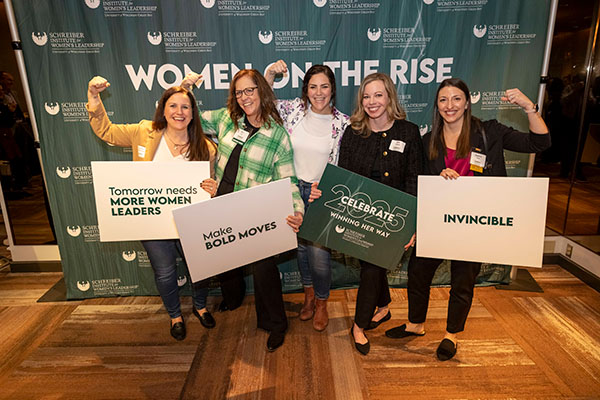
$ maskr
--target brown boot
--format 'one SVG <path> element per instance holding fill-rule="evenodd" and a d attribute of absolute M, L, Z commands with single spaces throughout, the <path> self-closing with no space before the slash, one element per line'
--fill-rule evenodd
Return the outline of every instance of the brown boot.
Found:
<path fill-rule="evenodd" d="M 322 331 L 328 326 L 328 321 L 327 300 L 316 299 L 316 309 L 313 321 L 313 328 L 318 331 Z"/>
<path fill-rule="evenodd" d="M 304 291 L 305 295 L 304 304 L 300 312 L 299 319 L 303 321 L 309 320 L 313 317 L 315 309 L 315 302 L 314 287 L 304 287 Z"/>

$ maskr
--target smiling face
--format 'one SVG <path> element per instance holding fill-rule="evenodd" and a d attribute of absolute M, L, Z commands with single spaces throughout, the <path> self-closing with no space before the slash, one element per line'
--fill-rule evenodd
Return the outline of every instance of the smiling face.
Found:
<path fill-rule="evenodd" d="M 241 96 L 237 98 L 237 102 L 244 112 L 249 119 L 255 118 L 259 116 L 261 110 L 259 92 L 257 88 L 257 84 L 248 76 L 243 76 L 237 80 L 235 84 L 235 91 L 237 92 L 241 91 Z M 249 95 L 244 92 L 247 89 L 251 89 L 254 88 L 256 89 Z"/>
<path fill-rule="evenodd" d="M 464 92 L 458 88 L 453 86 L 446 86 L 439 91 L 437 101 L 438 110 L 445 124 L 462 124 L 465 111 L 468 106 L 468 101 Z"/>
<path fill-rule="evenodd" d="M 331 114 L 331 105 L 330 107 L 332 92 L 332 86 L 327 76 L 323 73 L 319 73 L 312 76 L 308 84 L 307 95 L 310 102 L 312 111 L 318 114 Z"/>
<path fill-rule="evenodd" d="M 381 80 L 375 80 L 365 85 L 362 100 L 362 105 L 370 119 L 382 119 L 389 120 L 389 117 L 387 108 L 390 103 L 390 99 L 384 84 Z"/>
<path fill-rule="evenodd" d="M 166 120 L 168 129 L 178 131 L 187 130 L 188 125 L 192 120 L 192 106 L 189 97 L 182 93 L 176 93 L 167 99 L 164 110 L 164 116 Z"/>

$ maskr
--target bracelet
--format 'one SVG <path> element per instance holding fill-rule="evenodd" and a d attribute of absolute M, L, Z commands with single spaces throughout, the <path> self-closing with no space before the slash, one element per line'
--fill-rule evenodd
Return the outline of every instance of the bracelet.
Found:
<path fill-rule="evenodd" d="M 537 113 L 539 109 L 539 108 L 538 104 L 534 104 L 534 107 L 530 110 L 525 110 L 524 108 L 524 112 L 528 114 L 533 113 Z"/>

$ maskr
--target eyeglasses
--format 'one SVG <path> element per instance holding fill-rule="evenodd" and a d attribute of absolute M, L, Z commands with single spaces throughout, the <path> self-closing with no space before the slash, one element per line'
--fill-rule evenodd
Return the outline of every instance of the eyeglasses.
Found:
<path fill-rule="evenodd" d="M 240 98 L 244 93 L 247 96 L 251 96 L 258 87 L 249 87 L 242 90 L 236 90 L 235 93 L 236 98 Z"/>

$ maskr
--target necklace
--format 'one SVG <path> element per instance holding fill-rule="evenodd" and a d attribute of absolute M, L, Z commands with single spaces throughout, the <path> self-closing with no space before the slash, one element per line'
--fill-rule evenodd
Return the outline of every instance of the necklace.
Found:
<path fill-rule="evenodd" d="M 179 147 L 180 148 L 185 148 L 189 143 L 189 139 L 188 142 L 181 144 L 176 143 L 172 140 L 167 132 L 165 132 L 165 136 L 172 145 L 174 150 L 177 151 Z"/>

